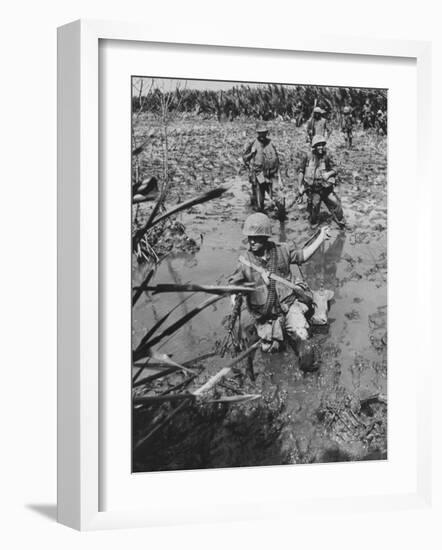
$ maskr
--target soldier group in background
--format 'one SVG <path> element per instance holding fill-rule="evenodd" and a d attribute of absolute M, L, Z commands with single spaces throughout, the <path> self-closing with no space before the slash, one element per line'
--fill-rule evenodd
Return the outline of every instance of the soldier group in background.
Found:
<path fill-rule="evenodd" d="M 387 133 L 387 113 L 380 107 L 375 113 L 375 109 L 372 106 L 369 99 L 367 99 L 362 109 L 361 120 L 364 131 L 370 128 L 374 128 L 377 134 L 386 135 Z"/>
<path fill-rule="evenodd" d="M 323 202 L 330 212 L 333 219 L 340 228 L 345 228 L 345 222 L 341 202 L 336 192 L 336 168 L 326 147 L 328 138 L 331 133 L 324 109 L 315 102 L 312 114 L 306 125 L 306 138 L 311 147 L 310 153 L 304 154 L 298 168 L 297 202 L 301 202 L 303 196 L 307 197 L 307 211 L 312 227 L 318 224 L 321 205 Z M 269 130 L 262 122 L 257 129 L 257 137 L 246 147 L 242 158 L 249 171 L 249 177 L 252 188 L 252 203 L 256 210 L 263 212 L 266 195 L 270 198 L 271 205 L 278 207 L 285 203 L 284 190 L 281 184 L 279 155 L 276 148 L 269 136 Z M 387 115 L 380 107 L 375 114 L 370 99 L 367 98 L 360 113 L 363 129 L 374 128 L 378 134 L 387 134 Z M 347 147 L 353 148 L 353 134 L 356 121 L 352 106 L 347 104 L 343 108 L 340 114 L 340 128 Z M 303 108 L 302 103 L 298 100 L 293 109 L 296 127 L 302 122 Z"/>

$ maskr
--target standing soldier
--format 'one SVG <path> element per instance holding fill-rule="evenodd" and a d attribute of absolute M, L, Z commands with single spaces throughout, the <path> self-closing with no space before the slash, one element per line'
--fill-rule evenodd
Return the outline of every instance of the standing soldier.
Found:
<path fill-rule="evenodd" d="M 362 122 L 364 130 L 365 130 L 371 127 L 373 122 L 373 115 L 372 108 L 370 102 L 371 101 L 367 98 L 364 105 L 362 109 Z"/>
<path fill-rule="evenodd" d="M 298 170 L 298 191 L 301 196 L 305 192 L 307 196 L 307 203 L 309 215 L 309 221 L 313 226 L 317 224 L 322 201 L 325 203 L 339 227 L 343 228 L 345 224 L 341 202 L 334 190 L 336 171 L 332 160 L 326 151 L 326 139 L 322 136 L 317 135 L 313 137 L 311 153 L 303 157 Z"/>
<path fill-rule="evenodd" d="M 386 134 L 387 132 L 386 113 L 383 112 L 380 108 L 377 112 L 375 122 L 375 126 L 377 134 Z"/>
<path fill-rule="evenodd" d="M 295 123 L 296 127 L 300 127 L 303 121 L 303 106 L 301 101 L 298 101 L 295 106 L 294 109 L 294 115 Z"/>
<path fill-rule="evenodd" d="M 268 129 L 263 125 L 259 125 L 257 129 L 257 138 L 248 145 L 243 154 L 243 160 L 245 164 L 249 169 L 249 178 L 252 185 L 252 200 L 258 210 L 263 210 L 265 193 L 267 192 L 271 200 L 273 200 L 273 188 L 274 182 L 279 170 L 279 158 L 275 147 L 268 136 Z M 280 190 L 275 191 L 278 194 Z"/>
<path fill-rule="evenodd" d="M 352 146 L 353 130 L 354 121 L 351 107 L 345 106 L 343 109 L 343 116 L 341 126 L 342 131 L 344 134 L 345 141 L 351 149 Z"/>
<path fill-rule="evenodd" d="M 264 213 L 254 213 L 246 219 L 242 232 L 248 239 L 249 250 L 240 256 L 237 269 L 230 281 L 236 283 L 246 282 L 255 283 L 255 290 L 247 295 L 247 307 L 254 320 L 254 326 L 261 341 L 263 351 L 273 352 L 280 350 L 286 335 L 298 354 L 302 368 L 309 369 L 313 366 L 313 349 L 309 341 L 310 325 L 307 319 L 312 314 L 313 300 L 312 293 L 305 283 L 295 281 L 289 265 L 305 263 L 329 236 L 327 227 L 321 228 L 315 236 L 300 251 L 286 243 L 276 243 L 271 240 L 272 232 L 270 219 Z"/>
<path fill-rule="evenodd" d="M 319 135 L 326 137 L 329 135 L 329 130 L 328 126 L 327 121 L 324 116 L 325 112 L 323 109 L 318 106 L 316 106 L 313 111 L 313 115 L 309 120 L 307 124 L 307 132 L 308 140 L 311 144 L 314 136 Z"/>

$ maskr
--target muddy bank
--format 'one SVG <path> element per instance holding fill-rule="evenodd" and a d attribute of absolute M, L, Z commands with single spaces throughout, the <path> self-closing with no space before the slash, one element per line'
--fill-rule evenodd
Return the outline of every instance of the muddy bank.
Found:
<path fill-rule="evenodd" d="M 151 470 L 336 461 L 387 457 L 386 404 L 384 399 L 363 405 L 365 399 L 387 395 L 387 224 L 386 149 L 385 139 L 355 131 L 354 150 L 347 150 L 341 135 L 334 131 L 329 142 L 329 148 L 340 169 L 340 193 L 349 228 L 343 232 L 333 227 L 331 238 L 302 268 L 302 275 L 314 290 L 322 286 L 335 292 L 328 331 L 313 336 L 318 352 L 318 372 L 302 374 L 291 349 L 272 356 L 257 355 L 254 362 L 258 375 L 253 384 L 242 369 L 217 390 L 221 396 L 241 392 L 261 393 L 262 399 L 246 405 L 192 404 L 133 457 L 136 471 Z M 237 257 L 246 244 L 241 232 L 243 221 L 250 212 L 247 176 L 235 162 L 251 129 L 240 123 L 201 123 L 193 130 L 186 127 L 191 155 L 180 166 L 181 173 L 170 197 L 171 204 L 208 185 L 228 182 L 232 186 L 225 196 L 179 215 L 176 220 L 185 227 L 186 234 L 197 246 L 191 250 L 171 250 L 157 267 L 155 282 L 214 284 L 224 282 L 236 265 Z M 217 343 L 225 337 L 223 321 L 232 308 L 227 297 L 201 313 L 170 338 L 160 342 L 159 350 L 182 363 L 201 355 L 213 353 Z M 181 301 L 186 300 L 169 319 L 171 323 L 205 299 L 203 294 L 142 296 L 133 311 L 133 342 L 135 347 L 147 329 Z M 303 130 L 286 123 L 280 123 L 271 128 L 272 137 L 281 152 L 284 178 L 289 192 L 295 180 L 296 158 L 306 148 Z M 291 210 L 285 223 L 274 221 L 274 240 L 294 241 L 300 247 L 311 235 L 303 206 Z M 188 387 L 196 387 L 223 365 L 223 359 L 214 356 L 200 363 L 201 371 Z M 160 410 L 155 407 L 138 411 L 134 417 L 134 428 L 137 438 Z M 186 378 L 180 374 L 169 380 L 137 388 L 147 394 L 163 392 Z M 133 261 L 133 283 L 136 287 L 144 278 L 146 266 Z M 151 155 L 143 161 L 153 168 L 156 148 L 152 144 Z M 149 212 L 149 205 L 143 205 L 137 210 L 140 220 Z M 201 143 L 210 143 L 202 153 Z M 165 405 L 161 410 L 166 412 L 173 406 Z M 324 210 L 323 221 L 329 221 Z"/>

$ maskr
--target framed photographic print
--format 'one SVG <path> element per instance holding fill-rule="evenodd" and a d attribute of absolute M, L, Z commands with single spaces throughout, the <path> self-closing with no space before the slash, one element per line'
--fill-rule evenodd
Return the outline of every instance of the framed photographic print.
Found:
<path fill-rule="evenodd" d="M 89 529 L 266 517 L 284 517 L 339 505 L 342 509 L 426 505 L 430 490 L 428 414 L 428 337 L 430 278 L 428 205 L 432 194 L 427 169 L 429 48 L 426 43 L 345 39 L 289 39 L 269 45 L 252 35 L 226 43 L 222 37 L 161 36 L 138 25 L 83 21 L 59 28 L 59 423 L 59 522 L 81 529 Z M 406 212 L 412 212 L 420 232 L 411 230 Z M 411 336 L 409 319 L 420 319 Z M 416 363 L 423 375 L 416 380 Z"/>

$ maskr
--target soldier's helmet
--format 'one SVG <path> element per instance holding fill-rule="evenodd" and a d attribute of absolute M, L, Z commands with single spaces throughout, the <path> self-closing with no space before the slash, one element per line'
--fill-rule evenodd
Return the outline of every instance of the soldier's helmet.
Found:
<path fill-rule="evenodd" d="M 325 146 L 327 142 L 326 141 L 325 137 L 324 137 L 320 135 L 315 135 L 312 140 L 312 148 L 315 148 L 316 146 L 321 144 Z"/>
<path fill-rule="evenodd" d="M 382 110 L 380 108 L 377 113 L 379 115 L 383 114 Z"/>
<path fill-rule="evenodd" d="M 320 107 L 318 106 L 314 108 L 313 112 L 316 113 L 323 114 L 326 112 Z"/>
<path fill-rule="evenodd" d="M 343 109 L 343 111 L 346 115 L 347 114 L 351 112 L 351 108 L 349 106 L 345 106 Z"/>
<path fill-rule="evenodd" d="M 256 132 L 259 134 L 267 134 L 269 130 L 265 124 L 258 124 L 257 129 L 256 127 Z"/>
<path fill-rule="evenodd" d="M 254 213 L 247 217 L 244 224 L 243 231 L 244 236 L 265 236 L 270 237 L 272 234 L 271 225 L 271 221 L 265 214 L 261 213 Z"/>

